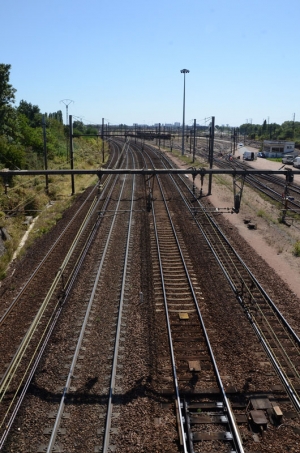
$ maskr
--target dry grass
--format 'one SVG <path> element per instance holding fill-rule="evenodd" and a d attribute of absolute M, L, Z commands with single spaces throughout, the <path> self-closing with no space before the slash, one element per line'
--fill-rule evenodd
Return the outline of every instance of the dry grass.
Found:
<path fill-rule="evenodd" d="M 9 187 L 7 195 L 4 192 L 3 186 L 0 190 L 0 228 L 5 228 L 11 238 L 2 243 L 5 247 L 5 251 L 0 258 L 0 280 L 5 277 L 7 268 L 21 240 L 27 229 L 27 225 L 24 224 L 25 216 L 29 216 L 37 217 L 34 227 L 30 233 L 27 241 L 18 256 L 21 257 L 29 246 L 31 246 L 36 238 L 48 232 L 56 223 L 61 217 L 63 212 L 71 205 L 73 198 L 71 195 L 72 188 L 71 183 L 71 176 L 67 175 L 56 175 L 48 177 L 48 195 L 45 191 L 45 177 L 40 176 L 36 177 L 20 176 L 14 177 L 13 186 Z M 75 160 L 74 167 L 86 169 L 99 167 L 99 149 L 95 146 L 87 149 L 88 153 L 88 159 L 86 160 L 84 155 L 77 155 Z M 97 176 L 93 175 L 74 175 L 75 189 L 75 194 L 81 192 L 88 187 L 97 183 Z M 49 164 L 48 168 L 70 168 L 70 166 L 56 157 L 55 161 Z M 16 210 L 16 215 L 12 216 L 8 215 L 13 209 Z M 106 146 L 106 158 L 108 157 L 108 150 Z M 51 207 L 48 206 L 51 201 Z"/>

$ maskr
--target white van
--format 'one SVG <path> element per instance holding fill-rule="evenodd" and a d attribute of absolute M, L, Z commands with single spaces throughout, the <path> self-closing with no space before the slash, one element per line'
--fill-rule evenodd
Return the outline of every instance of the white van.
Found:
<path fill-rule="evenodd" d="M 246 160 L 252 161 L 257 159 L 257 153 L 249 151 L 245 151 L 243 154 L 243 159 Z"/>
<path fill-rule="evenodd" d="M 293 162 L 293 166 L 296 168 L 300 168 L 300 156 L 299 156 L 295 158 Z"/>

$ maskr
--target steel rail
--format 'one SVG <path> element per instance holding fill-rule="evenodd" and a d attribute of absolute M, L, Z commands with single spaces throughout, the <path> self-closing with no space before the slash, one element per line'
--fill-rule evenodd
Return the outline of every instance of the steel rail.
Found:
<path fill-rule="evenodd" d="M 65 406 L 65 400 L 69 391 L 73 374 L 75 368 L 82 343 L 91 309 L 93 304 L 100 278 L 101 277 L 107 253 L 109 247 L 117 216 L 118 215 L 114 215 L 112 221 L 107 237 L 105 245 L 94 282 L 93 287 L 82 326 L 80 332 L 73 357 L 59 406 L 54 425 L 48 445 L 46 452 L 49 453 L 55 448 L 55 443 Z M 115 211 L 117 213 L 125 186 L 126 178 L 124 178 Z M 78 264 L 76 276 L 79 273 L 83 260 Z M 85 257 L 89 249 L 89 247 L 85 249 L 84 257 Z M 71 285 L 73 287 L 75 279 L 75 275 Z M 117 180 L 117 176 L 115 177 L 115 184 Z M 107 196 L 107 204 L 109 198 Z M 91 245 L 92 241 L 88 244 Z"/>
<path fill-rule="evenodd" d="M 152 209 L 152 215 L 155 234 L 156 245 L 158 254 L 159 266 L 160 270 L 163 295 L 165 312 L 167 325 L 169 344 L 171 355 L 171 362 L 173 378 L 175 390 L 177 405 L 179 413 L 179 420 L 180 424 L 181 436 L 183 444 L 184 453 L 188 453 L 187 444 L 187 439 L 184 428 L 183 423 L 184 417 L 182 413 L 182 409 L 183 405 L 181 402 L 179 391 L 179 387 L 176 369 L 175 357 L 174 352 L 173 346 L 171 329 L 169 315 L 168 311 L 167 298 L 165 284 L 164 275 L 159 243 L 157 226 L 155 214 L 155 207 L 152 199 L 151 201 Z M 153 165 L 153 163 L 149 155 L 148 156 Z M 157 178 L 157 179 L 159 183 L 159 179 Z"/>
<path fill-rule="evenodd" d="M 49 302 L 51 299 L 59 283 L 63 270 L 67 265 L 72 255 L 70 252 L 71 248 L 73 252 L 80 238 L 80 234 L 77 235 L 60 269 L 61 272 L 57 274 L 39 310 L 21 343 L 15 355 L 5 373 L 1 381 L 0 392 L 0 402 L 1 402 L 17 370 L 21 363 L 33 337 L 41 319 L 44 314 Z M 0 425 L 0 429 L 3 425 L 4 421 L 13 405 L 15 399 L 26 376 L 41 343 L 42 338 L 46 335 L 49 324 L 55 313 L 60 302 L 58 301 L 56 305 L 55 305 L 43 332 L 31 358 L 28 363 L 26 370 L 19 384 L 18 388 Z M 82 232 L 85 228 L 90 216 L 87 216 L 79 231 Z"/>
<path fill-rule="evenodd" d="M 165 206 L 173 233 L 178 249 L 193 298 L 194 303 L 203 332 L 215 373 L 220 391 L 222 395 L 224 406 L 226 407 L 230 429 L 231 429 L 232 439 L 236 449 L 236 453 L 243 453 L 244 451 L 238 428 L 235 421 L 235 418 L 225 391 L 213 351 L 197 299 L 189 273 L 180 244 L 172 218 L 169 210 L 160 179 L 161 178 L 157 178 L 161 193 Z M 171 349 L 172 365 L 178 409 L 180 408 L 180 417 L 182 421 L 184 417 L 181 412 L 181 408 L 183 408 L 184 404 L 180 402 L 180 393 L 178 387 L 175 358 L 172 342 L 172 338 L 170 322 L 168 311 L 167 295 L 165 290 L 162 266 L 159 250 L 160 250 L 159 245 L 157 228 L 154 215 L 153 214 L 156 236 L 156 240 L 159 257 L 160 269 L 162 277 L 162 281 L 166 316 L 168 329 L 170 350 Z M 182 438 L 186 438 L 182 422 L 181 420 Z M 154 205 L 152 202 L 152 208 L 154 211 Z M 184 448 L 186 448 L 186 444 L 184 444 Z"/>
<path fill-rule="evenodd" d="M 277 202 L 282 202 L 282 190 L 286 187 L 286 182 L 281 178 L 273 176 L 265 175 L 261 174 L 259 178 L 252 175 L 248 176 L 245 181 L 251 186 L 252 186 L 272 199 Z M 297 213 L 297 209 L 300 209 L 300 204 L 293 200 L 289 200 L 289 204 L 296 208 L 289 207 L 290 211 Z M 232 168 L 237 168 L 245 169 L 249 168 L 249 166 L 240 162 L 234 162 L 235 166 L 230 162 Z M 265 179 L 271 183 L 280 187 L 280 193 L 273 189 L 267 186 L 263 181 Z M 289 185 L 289 191 L 299 193 L 296 187 Z M 290 168 L 285 170 L 289 172 L 293 172 Z M 220 166 L 220 163 L 219 159 L 215 159 Z M 262 190 L 261 185 L 263 188 Z"/>
<path fill-rule="evenodd" d="M 37 326 L 41 319 L 46 309 L 51 298 L 58 286 L 62 275 L 75 249 L 82 234 L 90 220 L 91 214 L 95 209 L 96 203 L 96 199 L 95 199 L 78 231 L 70 248 L 61 266 L 59 271 L 56 275 L 50 288 L 44 300 L 34 318 L 26 333 L 13 358 L 1 379 L 0 384 L 0 402 L 1 402 L 14 374 L 24 355 Z"/>
<path fill-rule="evenodd" d="M 85 200 L 78 210 L 64 229 L 60 234 L 48 251 L 42 260 L 24 285 L 21 290 L 12 302 L 0 319 L 0 327 L 5 320 L 8 315 L 12 310 L 19 299 L 24 293 L 36 275 L 44 264 L 46 260 L 50 257 L 53 250 L 57 247 L 72 224 L 76 219 L 77 216 L 87 202 L 91 197 Z M 92 191 L 95 192 L 95 187 Z"/>
<path fill-rule="evenodd" d="M 36 276 L 46 261 L 51 255 L 55 248 L 57 248 L 61 242 L 75 220 L 86 204 L 92 197 L 93 194 L 94 196 L 98 186 L 97 184 L 92 190 L 91 194 L 89 194 L 88 198 L 84 200 L 80 207 L 72 218 L 65 227 L 53 244 L 49 249 L 46 254 L 42 260 L 38 265 L 30 277 L 26 282 L 19 293 L 14 299 L 10 305 L 0 319 L 0 328 L 3 323 L 9 314 L 13 309 L 27 289 L 30 284 Z M 81 228 L 88 218 L 90 216 L 96 211 L 91 208 L 96 205 L 95 204 L 103 198 L 105 194 L 106 187 L 108 183 L 111 176 L 103 183 L 103 192 L 99 198 L 96 196 L 93 201 L 91 206 L 88 211 L 82 223 Z M 80 235 L 78 231 L 77 236 Z M 74 241 L 77 239 L 75 237 Z"/>
<path fill-rule="evenodd" d="M 161 258 L 157 227 L 155 216 L 155 206 L 152 200 L 152 205 L 153 221 L 155 233 L 156 243 L 158 254 L 159 264 L 162 284 L 165 312 L 166 317 L 168 334 L 170 351 L 171 353 L 171 361 L 173 377 L 174 384 L 177 404 L 179 413 L 179 417 L 180 427 L 182 435 L 181 434 L 183 445 L 184 453 L 188 453 L 187 446 L 187 441 L 183 424 L 183 417 L 181 409 L 182 405 L 180 396 L 179 392 L 179 388 L 176 369 L 175 357 L 173 348 L 172 337 L 170 322 L 168 311 L 166 290 L 165 286 L 164 277 L 163 267 Z"/>
<path fill-rule="evenodd" d="M 34 365 L 29 375 L 8 423 L 7 423 L 5 431 L 0 440 L 0 446 L 3 445 L 21 404 L 26 393 L 25 388 L 27 389 L 34 373 L 32 370 L 36 368 L 42 355 L 41 355 L 40 351 L 45 351 L 44 350 L 50 337 L 47 330 L 54 316 L 54 321 L 50 327 L 51 333 L 58 318 L 57 313 L 60 312 L 63 305 L 63 301 L 58 301 L 50 317 L 38 344 L 31 359 L 30 359 L 26 370 L 15 395 L 14 400 L 20 390 L 26 375 L 28 372 L 36 354 L 38 351 L 38 355 Z M 86 242 L 85 254 L 83 250 L 80 254 L 85 256 L 94 236 L 96 230 L 102 219 L 100 217 L 90 233 L 89 238 Z M 95 208 L 95 199 L 85 219 L 80 228 L 80 232 L 82 233 L 91 217 L 91 211 L 93 207 Z M 11 363 L 12 367 L 17 366 L 21 361 L 22 356 L 18 361 L 18 357 L 20 354 L 20 348 L 18 348 L 18 352 L 15 356 Z M 68 294 L 71 289 L 74 279 L 75 278 L 69 280 L 73 280 L 69 285 L 67 281 L 65 296 L 64 302 Z M 68 253 L 60 270 L 66 267 L 71 256 L 71 253 Z M 78 242 L 80 238 L 80 234 L 78 233 L 71 247 L 71 248 L 75 249 L 76 245 L 76 241 Z M 78 274 L 80 266 L 78 263 L 84 259 L 82 258 L 77 261 L 77 268 L 74 272 Z M 39 352 L 38 349 L 46 334 L 46 338 Z M 117 175 L 110 191 L 111 193 L 116 182 Z M 108 204 L 109 196 L 106 199 L 104 207 Z M 27 337 L 27 344 L 28 344 L 32 335 Z M 9 379 L 8 370 L 6 372 L 6 380 Z M 26 348 L 26 341 L 23 339 L 21 347 L 24 343 Z M 46 300 L 50 298 L 49 292 L 46 298 Z M 5 416 L 6 417 L 8 415 L 9 409 Z M 10 405 L 12 408 L 13 400 Z M 33 335 L 34 333 L 34 329 L 32 329 Z M 2 426 L 3 422 L 2 420 L 1 427 Z M 17 359 L 18 362 L 16 366 Z M 13 375 L 10 380 L 12 379 Z"/>
<path fill-rule="evenodd" d="M 264 337 L 260 331 L 259 327 L 249 310 L 245 306 L 243 300 L 239 294 L 239 290 L 234 283 L 231 277 L 225 269 L 223 264 L 200 223 L 195 217 L 194 220 L 201 232 L 204 238 L 214 255 L 221 269 L 229 283 L 240 304 L 246 312 L 248 318 L 255 332 L 262 343 L 273 365 L 285 388 L 291 400 L 298 412 L 300 412 L 300 398 L 291 384 L 284 374 L 278 361 L 274 355 L 271 349 L 267 344 Z M 261 290 L 262 294 L 267 295 L 258 281 L 251 272 L 250 270 L 239 256 L 217 225 L 215 224 L 221 235 L 230 247 L 255 283 L 256 287 Z M 271 299 L 267 296 L 268 301 L 280 319 L 299 346 L 299 338 L 277 308 Z M 185 204 L 192 215 L 193 211 L 189 204 L 188 200 L 184 196 Z M 182 180 L 182 181 L 187 188 L 186 182 Z M 205 213 L 207 218 L 209 217 L 207 213 Z M 213 219 L 209 219 L 214 223 L 215 223 Z M 193 195 L 191 191 L 189 193 Z"/>
<path fill-rule="evenodd" d="M 65 296 L 63 301 L 58 303 L 53 311 L 54 319 L 49 329 L 50 335 L 47 331 L 47 328 L 50 323 L 51 318 L 45 328 L 44 332 L 41 336 L 42 339 L 45 335 L 45 339 L 44 342 L 39 352 L 34 365 L 28 377 L 16 406 L 7 425 L 6 430 L 0 441 L 0 446 L 3 445 L 19 409 L 24 398 L 26 394 L 25 388 L 27 390 L 30 384 L 32 378 L 44 351 L 48 343 L 52 332 L 55 326 L 61 312 L 63 306 L 73 286 L 75 279 L 79 272 L 82 265 L 83 261 L 87 254 L 94 237 L 103 217 L 99 217 L 96 225 L 93 229 L 88 240 L 79 260 L 78 260 L 76 269 L 72 275 L 69 282 L 67 282 L 66 287 Z M 22 382 L 19 386 L 18 390 L 20 390 Z M 111 191 L 116 183 L 114 182 Z M 33 357 L 29 364 L 32 363 Z M 55 314 L 55 309 L 58 311 Z M 115 180 L 118 179 L 116 175 Z M 107 200 L 110 198 L 108 196 Z"/>
<path fill-rule="evenodd" d="M 230 249 L 237 259 L 242 265 L 245 268 L 251 279 L 259 289 L 264 298 L 272 308 L 280 320 L 282 321 L 295 342 L 300 346 L 300 338 L 292 328 L 282 314 L 275 304 L 269 296 L 251 271 L 246 264 L 238 254 L 234 248 L 224 234 L 218 225 L 213 217 L 208 214 L 203 206 L 195 196 L 188 185 L 184 179 L 181 179 L 181 181 L 189 193 L 198 204 L 201 210 L 206 217 L 209 223 L 211 223 L 222 239 Z M 179 190 L 179 192 L 190 212 L 193 216 L 193 207 L 190 203 L 188 198 Z M 172 165 L 174 164 L 166 159 L 167 163 Z"/>
<path fill-rule="evenodd" d="M 280 193 L 273 189 L 269 187 L 262 181 L 260 179 L 266 179 L 271 183 L 279 186 L 283 189 L 286 185 L 283 178 L 281 178 L 274 176 L 269 176 L 267 170 L 258 174 L 254 173 L 248 173 L 245 182 L 251 187 L 263 193 L 270 198 L 276 202 L 282 203 L 282 191 Z M 251 172 L 252 168 L 245 164 L 237 161 L 231 162 L 226 162 L 218 158 L 214 158 L 214 163 L 220 168 L 226 169 L 230 168 L 234 170 L 240 169 L 248 171 L 248 168 Z M 287 209 L 297 214 L 300 207 L 300 203 L 298 203 L 293 200 L 289 200 L 289 203 L 294 206 Z M 297 186 L 289 185 L 289 191 L 299 194 L 299 190 Z M 293 170 L 289 169 L 285 169 L 285 172 L 293 173 Z M 198 153 L 203 157 L 207 158 L 207 155 L 203 153 Z M 255 178 L 254 174 L 260 176 L 260 178 Z M 286 175 L 290 173 L 285 173 Z"/>
<path fill-rule="evenodd" d="M 124 269 L 120 293 L 120 299 L 118 317 L 116 331 L 115 348 L 114 346 L 113 359 L 112 370 L 110 382 L 108 401 L 107 413 L 103 446 L 103 453 L 107 453 L 109 448 L 110 434 L 111 422 L 113 406 L 113 398 L 115 389 L 115 385 L 117 366 L 120 337 L 123 308 L 125 293 L 125 286 L 127 277 L 128 269 L 129 246 L 130 246 L 132 223 L 134 205 L 135 183 L 135 175 L 132 179 L 132 190 L 130 211 L 128 223 L 127 239 L 126 241 L 124 261 L 123 268 Z"/>

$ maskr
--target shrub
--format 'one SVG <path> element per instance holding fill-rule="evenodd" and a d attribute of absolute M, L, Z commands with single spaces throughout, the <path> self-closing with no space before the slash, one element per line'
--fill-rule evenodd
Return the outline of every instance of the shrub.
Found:
<path fill-rule="evenodd" d="M 294 245 L 293 248 L 293 255 L 297 257 L 299 257 L 300 255 L 300 240 L 297 240 Z"/>

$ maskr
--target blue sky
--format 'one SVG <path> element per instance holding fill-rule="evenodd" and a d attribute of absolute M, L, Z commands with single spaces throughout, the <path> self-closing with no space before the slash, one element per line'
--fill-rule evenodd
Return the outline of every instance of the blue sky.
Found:
<path fill-rule="evenodd" d="M 191 0 L 131 1 L 117 0 L 38 0 L 10 0 L 1 3 L 0 49 L 0 63 L 11 64 L 10 83 L 17 89 L 16 105 L 23 99 L 39 107 L 42 112 L 52 112 L 62 109 L 65 117 L 65 107 L 60 101 L 67 98 L 74 101 L 69 107 L 69 113 L 87 123 L 101 123 L 103 116 L 109 124 L 158 123 L 182 122 L 183 76 L 179 71 L 185 67 L 191 71 L 186 76 L 186 123 L 191 125 L 195 117 L 198 124 L 205 124 L 205 118 L 215 116 L 216 123 L 237 126 L 245 122 L 262 123 L 264 119 L 278 123 L 295 118 L 300 122 L 299 65 L 299 32 L 300 0 L 217 0 L 211 1 Z"/>

